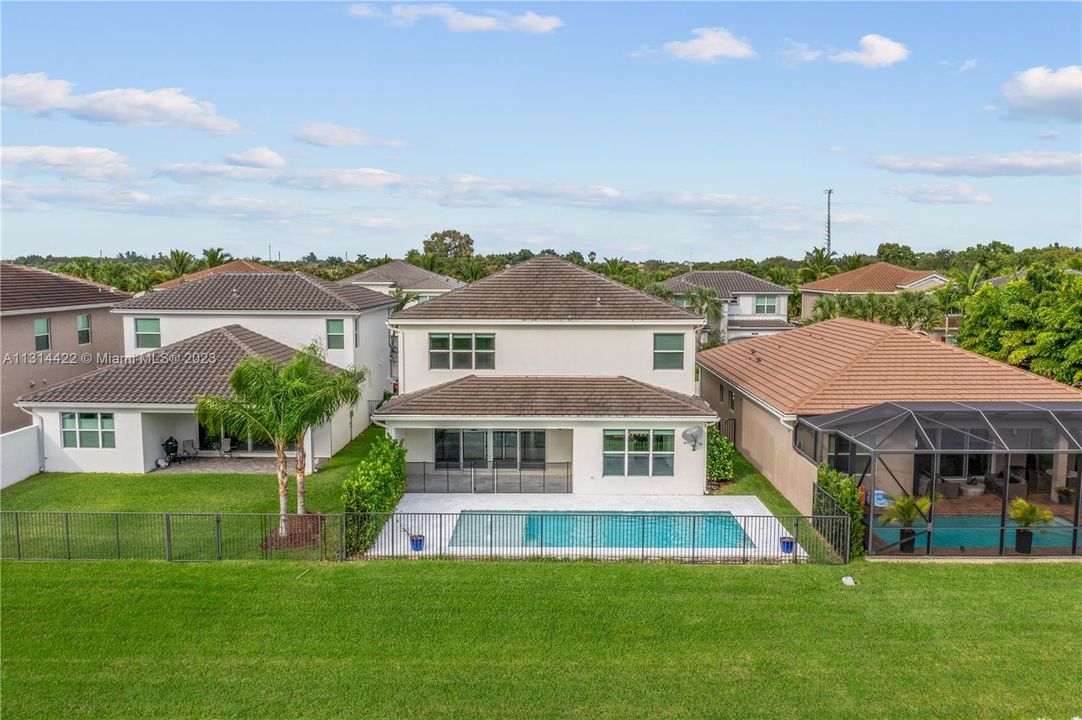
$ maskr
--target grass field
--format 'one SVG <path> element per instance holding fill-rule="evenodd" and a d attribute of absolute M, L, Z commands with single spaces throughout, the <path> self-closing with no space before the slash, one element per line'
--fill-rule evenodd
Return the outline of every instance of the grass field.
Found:
<path fill-rule="evenodd" d="M 790 516 L 802 514 L 773 486 L 767 478 L 760 473 L 738 452 L 735 456 L 733 467 L 733 482 L 725 484 L 716 494 L 723 495 L 756 495 L 772 513 L 779 516 Z"/>
<path fill-rule="evenodd" d="M 279 563 L 4 563 L 2 569 L 3 718 L 111 717 L 634 718 L 772 717 L 783 718 L 1070 718 L 1082 712 L 1082 564 L 972 565 L 858 563 L 846 568 L 795 566 L 690 566 L 670 564 L 471 563 L 390 561 L 340 565 Z M 840 584 L 845 573 L 856 576 L 856 588 Z"/>
<path fill-rule="evenodd" d="M 194 511 L 217 512 L 278 512 L 277 480 L 273 475 L 229 474 L 178 474 L 42 473 L 0 491 L 0 506 L 5 510 L 68 510 L 138 512 L 175 512 Z M 342 512 L 341 482 L 366 452 L 371 443 L 384 430 L 372 425 L 348 445 L 327 461 L 317 473 L 308 477 L 306 484 L 309 509 L 324 512 Z M 290 503 L 295 503 L 294 486 L 290 480 Z"/>

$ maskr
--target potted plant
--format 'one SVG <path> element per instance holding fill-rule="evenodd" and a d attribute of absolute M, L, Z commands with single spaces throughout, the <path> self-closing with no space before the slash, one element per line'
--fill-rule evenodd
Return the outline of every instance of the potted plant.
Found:
<path fill-rule="evenodd" d="M 1074 492 L 1074 488 L 1070 486 L 1064 486 L 1056 488 L 1059 503 L 1065 505 L 1071 505 Z"/>
<path fill-rule="evenodd" d="M 1027 554 L 1032 552 L 1033 533 L 1032 526 L 1039 524 L 1050 524 L 1053 520 L 1053 513 L 1045 507 L 1027 501 L 1021 498 L 1017 498 L 1010 504 L 1009 517 L 1019 526 L 1016 530 L 1015 546 L 1018 553 Z M 1039 533 L 1044 531 L 1038 528 Z"/>
<path fill-rule="evenodd" d="M 886 507 L 881 516 L 882 523 L 888 523 L 897 522 L 901 527 L 899 549 L 903 553 L 912 555 L 914 551 L 916 532 L 912 527 L 917 520 L 927 518 L 931 505 L 931 496 L 925 496 L 919 497 L 905 494 L 895 499 L 894 504 Z"/>

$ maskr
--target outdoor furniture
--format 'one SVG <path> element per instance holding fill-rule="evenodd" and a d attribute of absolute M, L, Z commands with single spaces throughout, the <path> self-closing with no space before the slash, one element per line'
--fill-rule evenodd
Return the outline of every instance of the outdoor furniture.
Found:
<path fill-rule="evenodd" d="M 962 497 L 974 497 L 983 496 L 987 490 L 983 483 L 978 484 L 963 484 L 959 486 L 959 490 Z"/>
<path fill-rule="evenodd" d="M 962 483 L 958 480 L 950 480 L 943 478 L 939 485 L 939 493 L 943 499 L 955 499 L 959 497 L 961 485 Z"/>
<path fill-rule="evenodd" d="M 228 437 L 223 437 L 221 443 L 219 450 L 219 455 L 223 457 L 227 456 L 231 457 L 232 447 L 232 439 Z"/>
<path fill-rule="evenodd" d="M 195 459 L 198 455 L 198 451 L 194 439 L 183 439 L 178 455 L 178 459 L 183 460 Z"/>

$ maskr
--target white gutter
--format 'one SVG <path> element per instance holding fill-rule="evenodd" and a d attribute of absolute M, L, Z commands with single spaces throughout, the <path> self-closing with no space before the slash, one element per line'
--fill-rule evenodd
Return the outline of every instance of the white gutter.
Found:
<path fill-rule="evenodd" d="M 38 455 L 38 460 L 39 472 L 45 472 L 45 467 L 44 460 L 45 460 L 43 436 L 43 429 L 44 419 L 32 411 L 24 408 L 21 406 L 15 405 L 22 411 L 30 415 L 34 421 L 32 425 L 36 428 Z"/>

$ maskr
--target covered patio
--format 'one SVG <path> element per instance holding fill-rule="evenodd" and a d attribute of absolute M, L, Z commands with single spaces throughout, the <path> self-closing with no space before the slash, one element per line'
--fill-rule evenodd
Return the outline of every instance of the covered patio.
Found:
<path fill-rule="evenodd" d="M 869 555 L 982 556 L 1068 556 L 1080 554 L 1080 471 L 1082 467 L 1082 402 L 889 402 L 844 412 L 799 418 L 795 432 L 795 448 L 811 460 L 853 475 L 861 488 L 865 509 L 865 534 Z M 900 510 L 909 508 L 909 517 L 898 517 Z"/>

